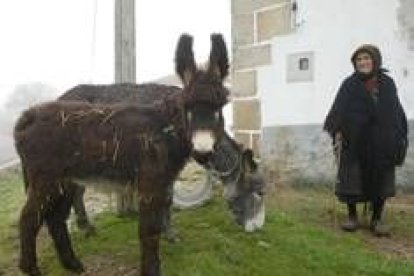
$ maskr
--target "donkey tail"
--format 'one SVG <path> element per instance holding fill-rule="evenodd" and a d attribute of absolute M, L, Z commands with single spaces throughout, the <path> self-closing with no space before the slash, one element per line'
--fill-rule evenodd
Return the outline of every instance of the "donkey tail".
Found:
<path fill-rule="evenodd" d="M 24 164 L 24 159 L 22 153 L 22 143 L 24 139 L 26 130 L 32 125 L 33 125 L 36 119 L 36 111 L 32 108 L 29 109 L 24 111 L 19 118 L 16 123 L 14 129 L 14 137 L 15 147 L 17 152 L 20 157 L 21 163 L 21 167 L 23 176 L 23 180 L 25 191 L 27 191 L 29 183 L 28 180 L 27 172 L 26 168 Z"/>

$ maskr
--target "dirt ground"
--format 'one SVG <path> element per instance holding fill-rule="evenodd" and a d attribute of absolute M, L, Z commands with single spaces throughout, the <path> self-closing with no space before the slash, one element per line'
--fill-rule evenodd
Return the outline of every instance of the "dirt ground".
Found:
<path fill-rule="evenodd" d="M 400 193 L 395 197 L 388 200 L 386 206 L 384 213 L 384 220 L 391 228 L 391 237 L 380 238 L 373 236 L 369 229 L 369 209 L 364 215 L 364 207 L 361 203 L 358 207 L 360 226 L 360 230 L 355 234 L 361 236 L 368 246 L 391 257 L 401 258 L 409 260 L 414 260 L 414 194 L 404 194 Z M 346 216 L 345 206 L 337 201 L 332 191 L 328 188 L 321 188 L 313 189 L 309 188 L 301 189 L 296 189 L 285 186 L 282 186 L 272 191 L 268 199 L 268 205 L 298 216 L 303 220 L 309 223 L 326 227 L 331 229 L 339 234 L 344 234 L 340 229 L 340 223 Z"/>

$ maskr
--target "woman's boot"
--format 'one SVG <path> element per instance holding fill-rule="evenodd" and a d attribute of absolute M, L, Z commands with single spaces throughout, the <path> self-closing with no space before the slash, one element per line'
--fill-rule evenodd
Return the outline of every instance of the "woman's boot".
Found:
<path fill-rule="evenodd" d="M 372 203 L 373 211 L 370 225 L 370 229 L 373 233 L 374 234 L 379 237 L 388 236 L 390 235 L 390 227 L 383 222 L 381 218 L 385 203 L 385 199 L 379 198 L 372 201 Z"/>
<path fill-rule="evenodd" d="M 349 203 L 347 204 L 348 212 L 348 217 L 346 221 L 341 225 L 341 228 L 345 231 L 349 232 L 353 232 L 357 230 L 358 229 L 358 225 L 357 212 L 356 203 Z"/>

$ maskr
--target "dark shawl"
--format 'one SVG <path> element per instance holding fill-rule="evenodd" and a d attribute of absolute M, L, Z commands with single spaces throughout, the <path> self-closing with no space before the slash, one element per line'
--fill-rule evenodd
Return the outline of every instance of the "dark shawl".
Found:
<path fill-rule="evenodd" d="M 341 193 L 360 196 L 367 198 L 392 196 L 395 192 L 394 167 L 403 163 L 408 144 L 407 135 L 407 120 L 397 94 L 397 90 L 393 80 L 381 69 L 377 76 L 379 93 L 378 100 L 374 101 L 364 86 L 363 78 L 356 72 L 350 76 L 343 82 L 324 123 L 324 130 L 334 137 L 336 132 L 341 131 L 343 139 L 343 145 L 341 153 L 341 164 L 339 170 L 339 182 L 337 186 L 337 194 Z M 356 185 L 363 187 L 352 187 Z"/>

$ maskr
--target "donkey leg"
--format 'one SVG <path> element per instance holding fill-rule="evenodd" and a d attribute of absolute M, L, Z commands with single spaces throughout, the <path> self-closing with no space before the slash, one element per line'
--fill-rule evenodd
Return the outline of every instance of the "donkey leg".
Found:
<path fill-rule="evenodd" d="M 163 227 L 162 231 L 166 240 L 171 243 L 175 243 L 180 242 L 180 238 L 178 232 L 171 222 L 171 211 L 168 207 L 167 209 L 163 210 L 163 223 L 162 227 Z"/>
<path fill-rule="evenodd" d="M 42 205 L 41 198 L 34 196 L 33 192 L 29 191 L 27 200 L 21 212 L 19 225 L 20 243 L 20 254 L 19 267 L 21 271 L 29 275 L 34 276 L 41 275 L 40 271 L 37 265 L 36 250 L 36 238 L 43 221 L 43 209 Z"/>
<path fill-rule="evenodd" d="M 173 192 L 173 183 L 171 183 L 168 187 L 168 195 L 166 201 L 166 205 L 163 212 L 163 218 L 162 231 L 164 234 L 165 238 L 168 242 L 175 243 L 180 241 L 180 239 L 177 231 L 171 222 L 171 211 Z"/>
<path fill-rule="evenodd" d="M 84 271 L 83 265 L 77 258 L 73 250 L 67 226 L 66 221 L 70 213 L 70 209 L 72 205 L 73 195 L 74 197 L 74 191 L 66 192 L 58 198 L 53 209 L 48 212 L 46 216 L 47 227 L 52 238 L 59 257 L 61 263 L 65 268 L 75 272 L 80 273 Z"/>
<path fill-rule="evenodd" d="M 163 222 L 165 215 L 165 211 L 168 206 L 168 186 L 163 184 L 158 181 L 146 181 L 144 180 L 139 183 L 141 189 L 139 190 L 140 196 L 139 207 L 140 213 L 139 211 L 140 224 L 139 222 L 140 232 L 141 260 L 141 276 L 157 276 L 161 275 L 159 253 L 159 243 L 160 237 L 163 227 Z"/>
<path fill-rule="evenodd" d="M 160 269 L 159 248 L 159 243 L 160 235 L 162 228 L 163 212 L 161 207 L 155 206 L 151 204 L 140 203 L 140 211 L 139 215 L 140 219 L 140 236 L 141 258 L 141 276 L 157 276 L 161 275 Z"/>
<path fill-rule="evenodd" d="M 72 184 L 74 188 L 73 207 L 74 211 L 76 215 L 76 220 L 78 228 L 83 231 L 86 236 L 89 236 L 95 234 L 95 228 L 90 222 L 88 218 L 84 202 L 84 199 L 85 187 L 81 186 L 74 182 L 71 182 L 71 186 Z"/>

